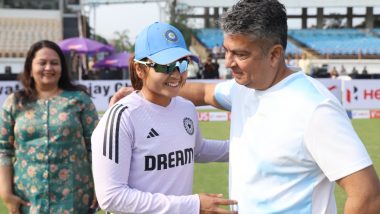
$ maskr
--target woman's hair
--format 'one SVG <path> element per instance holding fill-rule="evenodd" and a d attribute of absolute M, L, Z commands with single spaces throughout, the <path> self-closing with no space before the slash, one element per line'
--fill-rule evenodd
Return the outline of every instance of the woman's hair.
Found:
<path fill-rule="evenodd" d="M 143 82 L 142 79 L 139 78 L 136 72 L 134 58 L 135 60 L 135 55 L 133 54 L 132 53 L 129 59 L 129 69 L 130 77 L 132 85 L 132 87 L 136 90 L 141 90 L 143 86 Z M 136 66 L 144 66 L 140 64 L 139 64 Z M 141 60 L 144 61 L 147 59 L 145 58 Z"/>
<path fill-rule="evenodd" d="M 88 94 L 85 86 L 79 85 L 74 85 L 71 80 L 68 70 L 65 58 L 63 53 L 59 46 L 55 43 L 51 41 L 47 40 L 42 40 L 33 44 L 28 51 L 27 54 L 24 66 L 24 71 L 20 74 L 19 79 L 24 88 L 17 93 L 16 92 L 16 96 L 20 98 L 23 103 L 27 102 L 31 102 L 36 100 L 38 96 L 35 86 L 35 82 L 31 75 L 32 69 L 32 62 L 35 57 L 36 53 L 43 48 L 49 48 L 55 51 L 60 58 L 61 66 L 61 74 L 60 78 L 58 82 L 58 88 L 65 90 L 74 91 L 82 91 Z"/>

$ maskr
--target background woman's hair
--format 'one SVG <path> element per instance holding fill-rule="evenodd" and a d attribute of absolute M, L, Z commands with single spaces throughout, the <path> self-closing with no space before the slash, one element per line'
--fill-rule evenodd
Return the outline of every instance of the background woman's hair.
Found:
<path fill-rule="evenodd" d="M 27 102 L 31 102 L 36 100 L 38 96 L 35 86 L 34 80 L 31 76 L 32 68 L 32 62 L 35 57 L 36 53 L 43 48 L 49 48 L 55 51 L 58 55 L 60 59 L 61 65 L 61 76 L 58 82 L 58 86 L 60 89 L 72 91 L 82 91 L 89 95 L 87 91 L 85 86 L 81 85 L 76 85 L 72 83 L 69 73 L 64 55 L 62 51 L 59 46 L 55 43 L 51 41 L 47 40 L 42 40 L 33 44 L 28 51 L 27 54 L 24 66 L 24 71 L 19 75 L 19 79 L 23 85 L 23 89 L 16 93 L 16 96 L 22 100 L 20 101 L 24 103 Z"/>

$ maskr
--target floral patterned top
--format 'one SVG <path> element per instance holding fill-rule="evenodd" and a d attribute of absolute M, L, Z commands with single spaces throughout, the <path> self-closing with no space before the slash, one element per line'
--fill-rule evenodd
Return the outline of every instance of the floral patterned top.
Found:
<path fill-rule="evenodd" d="M 22 106 L 14 94 L 10 95 L 4 103 L 0 115 L 0 126 L 1 130 L 0 143 L 0 165 L 13 165 L 14 175 L 14 193 L 26 201 L 32 202 L 30 207 L 24 206 L 20 208 L 21 213 L 49 213 L 53 214 L 62 213 L 74 213 L 83 214 L 87 212 L 94 196 L 94 188 L 91 169 L 91 147 L 90 143 L 91 135 L 98 121 L 97 111 L 90 97 L 81 91 L 62 91 L 59 95 L 48 100 L 38 100 Z"/>

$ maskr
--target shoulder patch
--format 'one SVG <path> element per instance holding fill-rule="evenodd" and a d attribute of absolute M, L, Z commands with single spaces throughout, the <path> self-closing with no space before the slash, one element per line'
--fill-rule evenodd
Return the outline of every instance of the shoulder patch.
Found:
<path fill-rule="evenodd" d="M 192 120 L 190 118 L 186 117 L 183 120 L 183 124 L 186 131 L 189 135 L 193 135 L 194 133 L 194 124 Z"/>

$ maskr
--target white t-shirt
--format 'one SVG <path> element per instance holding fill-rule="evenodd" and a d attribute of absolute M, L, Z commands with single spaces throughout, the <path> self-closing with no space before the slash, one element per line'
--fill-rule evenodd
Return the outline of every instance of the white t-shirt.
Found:
<path fill-rule="evenodd" d="M 188 74 L 188 78 L 197 78 L 197 75 L 199 71 L 199 65 L 195 62 L 194 61 L 190 63 L 189 62 L 187 70 Z"/>
<path fill-rule="evenodd" d="M 253 90 L 238 84 L 233 80 L 217 84 L 215 91 L 215 96 L 219 103 L 227 109 L 231 109 L 230 158 L 230 174 L 229 179 L 230 198 L 237 200 L 239 205 L 239 213 L 282 213 L 296 214 L 309 213 L 336 213 L 336 205 L 334 195 L 334 181 L 373 164 L 365 148 L 355 132 L 345 111 L 338 101 L 322 84 L 299 71 L 289 76 L 274 86 L 264 91 Z"/>
<path fill-rule="evenodd" d="M 200 204 L 198 195 L 192 195 L 193 171 L 194 161 L 200 162 L 219 161 L 228 161 L 229 142 L 222 141 L 203 140 L 198 127 L 198 119 L 196 109 L 192 103 L 180 97 L 174 97 L 166 108 L 152 103 L 142 98 L 137 93 L 133 93 L 118 102 L 112 107 L 107 110 L 93 133 L 92 138 L 93 171 L 97 198 L 102 209 L 116 213 L 199 213 Z"/>

